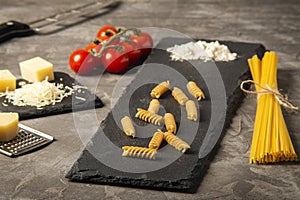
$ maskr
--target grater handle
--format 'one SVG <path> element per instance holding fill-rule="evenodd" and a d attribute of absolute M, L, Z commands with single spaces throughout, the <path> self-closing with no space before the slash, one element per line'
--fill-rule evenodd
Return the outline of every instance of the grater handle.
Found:
<path fill-rule="evenodd" d="M 0 42 L 3 42 L 11 39 L 16 37 L 20 37 L 29 36 L 35 34 L 35 30 L 31 29 L 29 25 L 15 21 L 9 21 L 1 24 L 0 25 Z"/>

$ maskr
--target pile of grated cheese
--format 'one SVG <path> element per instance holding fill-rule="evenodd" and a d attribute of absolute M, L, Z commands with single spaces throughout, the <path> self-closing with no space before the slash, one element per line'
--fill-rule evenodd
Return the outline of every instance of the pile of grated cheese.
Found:
<path fill-rule="evenodd" d="M 45 80 L 41 82 L 36 82 L 29 84 L 24 84 L 19 88 L 14 91 L 8 91 L 0 93 L 0 97 L 6 96 L 5 97 L 5 102 L 10 103 L 16 106 L 34 106 L 38 108 L 38 109 L 42 109 L 42 107 L 49 105 L 54 105 L 59 102 L 61 102 L 64 98 L 69 96 L 73 94 L 74 93 L 74 89 L 68 86 L 64 86 L 63 84 L 59 83 L 55 85 L 55 83 L 50 83 L 46 80 Z M 8 104 L 3 104 L 4 106 Z"/>
<path fill-rule="evenodd" d="M 211 61 L 209 60 L 218 61 L 231 61 L 236 59 L 237 57 L 237 53 L 231 53 L 229 49 L 226 45 L 221 44 L 217 41 L 213 42 L 209 42 L 198 40 L 200 41 L 195 42 L 191 42 L 184 44 L 180 45 L 176 45 L 166 49 L 168 50 L 166 51 L 171 53 L 170 57 L 172 61 L 194 60 L 198 60 Z"/>

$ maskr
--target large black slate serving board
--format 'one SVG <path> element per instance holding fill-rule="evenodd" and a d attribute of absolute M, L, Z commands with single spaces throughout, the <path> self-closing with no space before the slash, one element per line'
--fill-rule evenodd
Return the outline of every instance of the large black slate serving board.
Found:
<path fill-rule="evenodd" d="M 38 109 L 32 106 L 15 106 L 10 103 L 4 103 L 8 106 L 4 106 L 3 104 L 5 97 L 0 97 L 0 112 L 15 112 L 19 113 L 19 118 L 22 120 L 41 117 L 71 112 L 76 111 L 103 107 L 103 104 L 100 98 L 91 93 L 88 89 L 82 88 L 80 90 L 76 90 L 74 94 L 63 99 L 62 102 L 47 106 L 43 107 L 43 109 Z M 67 74 L 62 72 L 54 72 L 55 78 L 54 83 L 61 83 L 65 86 L 73 87 L 73 85 L 82 85 L 75 81 L 75 79 L 71 77 Z M 81 101 L 76 99 L 75 96 L 82 97 L 86 99 L 86 101 Z M 26 81 L 22 79 L 18 79 L 17 84 L 22 81 Z"/>
<path fill-rule="evenodd" d="M 220 43 L 227 44 L 231 51 L 238 53 L 239 58 L 231 62 L 216 62 L 217 69 L 221 75 L 226 93 L 222 100 L 222 83 L 218 78 L 217 74 L 212 74 L 214 66 L 213 62 L 194 61 L 190 62 L 170 61 L 168 52 L 162 50 L 171 46 L 188 42 L 188 39 L 170 38 L 164 38 L 153 51 L 142 67 L 138 70 L 134 79 L 129 85 L 112 110 L 108 115 L 69 172 L 66 177 L 73 181 L 147 188 L 162 190 L 167 190 L 194 193 L 197 189 L 215 153 L 222 138 L 244 96 L 238 87 L 242 80 L 250 78 L 250 74 L 246 60 L 255 54 L 262 55 L 265 50 L 261 44 L 253 44 L 224 41 Z M 149 94 L 155 83 L 170 80 L 172 86 L 180 87 L 187 93 L 185 86 L 188 80 L 192 80 L 201 86 L 207 98 L 197 104 L 200 110 L 200 121 L 192 122 L 186 119 L 185 107 L 179 106 L 172 97 L 170 92 L 162 96 L 160 100 L 162 107 L 159 113 L 163 115 L 166 111 L 174 114 L 179 128 L 177 135 L 189 143 L 192 147 L 184 155 L 164 142 L 158 152 L 156 160 L 150 160 L 134 158 L 122 157 L 122 146 L 127 145 L 147 146 L 153 133 L 158 127 L 153 125 L 149 125 L 134 118 L 137 107 L 147 108 L 151 98 Z M 130 115 L 137 128 L 137 138 L 128 138 L 122 131 L 120 127 L 120 119 L 125 115 Z M 222 121 L 222 106 L 225 110 Z M 168 66 L 164 69 L 163 65 Z"/>

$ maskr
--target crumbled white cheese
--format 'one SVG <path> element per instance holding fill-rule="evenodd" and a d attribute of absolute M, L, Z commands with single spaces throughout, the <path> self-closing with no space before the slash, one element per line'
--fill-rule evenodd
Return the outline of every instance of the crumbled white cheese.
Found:
<path fill-rule="evenodd" d="M 168 50 L 166 51 L 171 53 L 170 58 L 175 61 L 192 60 L 202 60 L 207 61 L 211 60 L 218 61 L 231 61 L 236 59 L 237 57 L 237 53 L 231 53 L 227 46 L 219 43 L 218 41 L 213 42 L 209 42 L 198 40 L 200 41 L 195 42 L 191 42 L 184 44 L 180 45 L 176 45 L 166 49 Z"/>
<path fill-rule="evenodd" d="M 17 84 L 20 86 L 22 86 L 26 84 L 26 82 L 25 81 L 21 81 Z"/>
<path fill-rule="evenodd" d="M 17 89 L 14 91 L 9 91 L 7 90 L 6 92 L 0 93 L 0 97 L 6 96 L 5 97 L 5 99 L 10 103 L 16 106 L 34 106 L 40 109 L 45 106 L 50 105 L 54 105 L 59 102 L 61 102 L 64 98 L 69 96 L 73 94 L 74 93 L 74 89 L 70 87 L 59 84 L 55 85 L 55 83 L 50 83 L 46 80 L 45 80 L 41 82 L 36 82 L 29 84 L 22 85 L 22 87 Z"/>
<path fill-rule="evenodd" d="M 80 89 L 88 89 L 88 87 L 87 86 L 77 85 L 73 84 L 73 89 L 77 90 Z"/>
<path fill-rule="evenodd" d="M 86 101 L 86 99 L 82 97 L 76 96 L 75 97 L 75 98 L 82 101 Z"/>

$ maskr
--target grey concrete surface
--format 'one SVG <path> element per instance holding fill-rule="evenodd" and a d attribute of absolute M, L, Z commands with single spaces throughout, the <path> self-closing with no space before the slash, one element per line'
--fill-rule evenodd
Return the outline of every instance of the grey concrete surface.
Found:
<path fill-rule="evenodd" d="M 254 96 L 247 96 L 234 119 L 221 144 L 220 148 L 198 190 L 196 194 L 186 194 L 111 186 L 68 182 L 64 177 L 80 154 L 84 146 L 77 132 L 72 113 L 22 121 L 25 124 L 52 135 L 57 139 L 52 144 L 36 152 L 17 158 L 10 158 L 0 154 L 0 199 L 105 199 L 109 200 L 142 199 L 161 199 L 165 200 L 198 199 L 300 199 L 300 173 L 299 162 L 270 165 L 257 165 L 249 164 L 249 157 L 256 103 Z M 16 75 L 20 74 L 18 66 L 18 62 L 37 56 L 45 58 L 54 64 L 56 71 L 63 71 L 75 77 L 74 73 L 68 67 L 69 54 L 75 49 L 83 47 L 91 41 L 100 26 L 107 24 L 130 27 L 160 27 L 175 30 L 195 38 L 213 39 L 261 43 L 268 49 L 276 51 L 279 57 L 279 86 L 286 92 L 296 105 L 300 105 L 300 74 L 299 57 L 300 2 L 296 0 L 254 1 L 239 1 L 235 0 L 227 1 L 218 0 L 208 1 L 173 1 L 169 0 L 151 1 L 131 1 L 125 1 L 120 8 L 114 12 L 52 35 L 42 36 L 34 36 L 12 40 L 8 42 L 0 44 L 0 69 L 9 69 Z M 84 2 L 67 0 L 40 1 L 28 0 L 19 1 L 15 0 L 0 0 L 0 23 L 11 19 L 27 22 L 82 4 Z M 107 104 L 104 108 L 95 110 L 100 124 L 111 108 L 111 96 L 115 83 L 120 79 L 120 75 L 105 74 L 102 78 L 102 88 L 97 88 L 96 93 Z M 299 112 L 285 112 L 287 123 L 298 152 L 300 147 L 300 139 Z"/>

